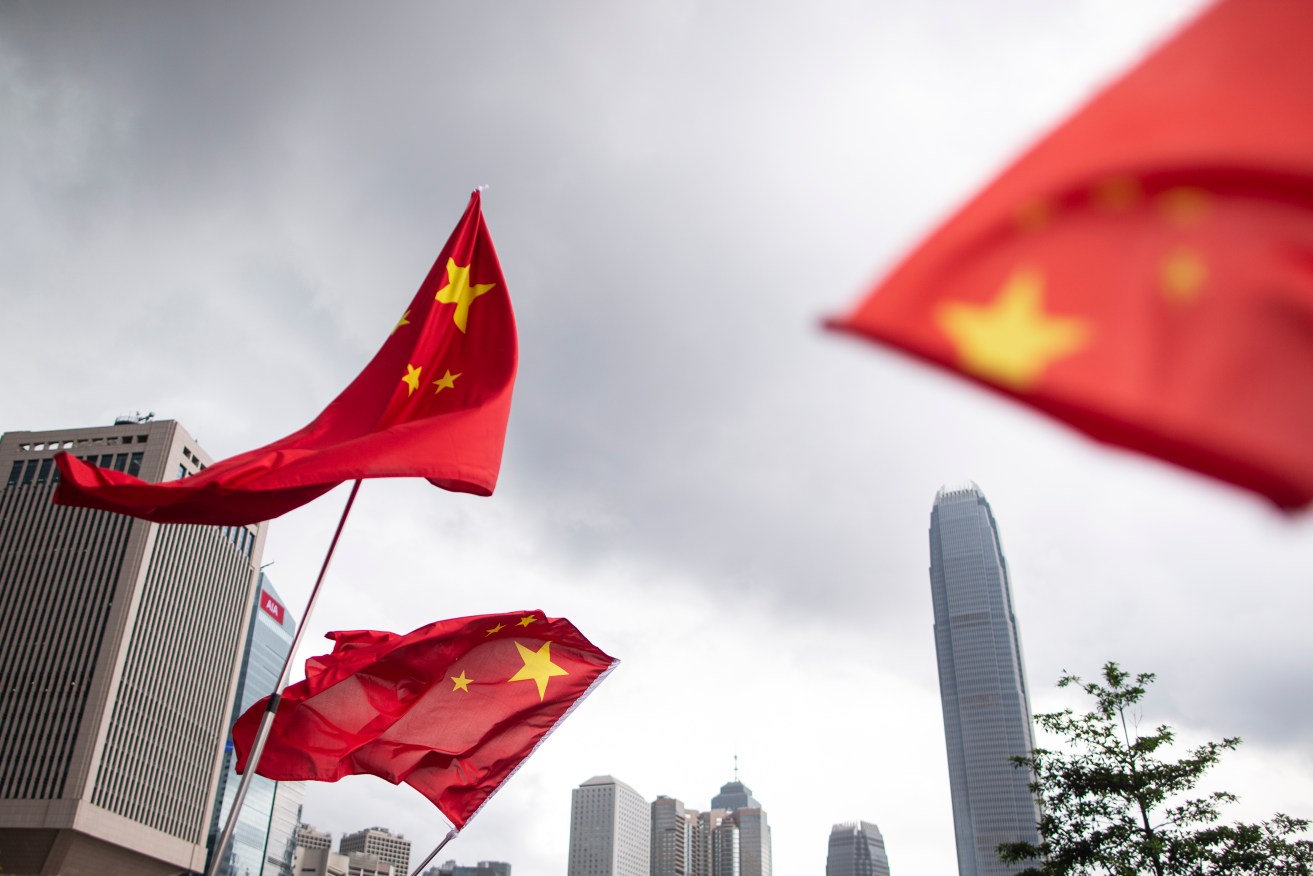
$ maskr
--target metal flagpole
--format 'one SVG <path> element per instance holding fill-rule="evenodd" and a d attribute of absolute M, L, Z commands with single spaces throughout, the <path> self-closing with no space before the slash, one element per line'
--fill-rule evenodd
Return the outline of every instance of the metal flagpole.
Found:
<path fill-rule="evenodd" d="M 411 876 L 419 876 L 422 869 L 430 863 L 445 846 L 449 842 L 458 835 L 458 831 L 453 827 L 446 835 L 432 852 L 417 866 L 411 874 Z"/>
<path fill-rule="evenodd" d="M 205 876 L 216 876 L 220 862 L 234 832 L 236 821 L 251 781 L 255 774 L 280 701 L 280 694 L 287 682 L 291 667 L 317 599 L 318 594 L 337 544 L 361 484 L 358 478 L 354 483 L 327 551 L 322 566 L 262 719 L 244 772 L 223 830 L 211 853 L 211 860 Z"/>

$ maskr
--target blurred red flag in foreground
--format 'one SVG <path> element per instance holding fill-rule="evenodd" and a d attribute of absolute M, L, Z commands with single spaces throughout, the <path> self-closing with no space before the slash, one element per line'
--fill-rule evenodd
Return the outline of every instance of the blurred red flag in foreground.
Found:
<path fill-rule="evenodd" d="M 854 311 L 829 326 L 876 339 L 1013 396 L 1112 444 L 1136 449 L 1260 493 L 1288 510 L 1313 500 L 1313 62 L 1313 3 L 1287 0 L 1222 0 L 1101 94 L 1011 166 L 907 258 Z"/>
<path fill-rule="evenodd" d="M 567 619 L 548 619 L 539 611 L 444 620 L 403 635 L 375 631 L 329 632 L 336 644 L 331 654 L 307 660 L 305 680 L 289 686 L 284 692 L 256 773 L 272 779 L 334 781 L 349 775 L 372 774 L 392 782 L 409 784 L 438 806 L 455 827 L 460 829 L 572 708 L 617 662 L 592 645 Z M 269 698 L 264 699 L 241 716 L 232 731 L 239 772 L 243 772 Z"/>
<path fill-rule="evenodd" d="M 155 484 L 86 463 L 64 452 L 57 456 L 61 477 L 54 502 L 114 511 L 158 522 L 240 525 L 274 518 L 313 499 L 345 481 L 373 477 L 420 476 L 447 490 L 490 496 L 498 477 L 518 358 L 514 317 L 496 252 L 481 213 L 480 194 L 475 191 L 462 218 L 414 298 L 379 351 L 353 382 L 307 427 L 270 445 L 218 462 L 189 478 Z"/>

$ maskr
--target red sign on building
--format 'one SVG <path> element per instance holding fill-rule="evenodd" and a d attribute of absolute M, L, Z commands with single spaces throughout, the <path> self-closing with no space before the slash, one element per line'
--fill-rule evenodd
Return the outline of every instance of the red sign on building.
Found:
<path fill-rule="evenodd" d="M 261 608 L 272 617 L 281 625 L 284 619 L 284 606 L 277 601 L 272 595 L 266 592 L 262 592 L 261 597 Z"/>

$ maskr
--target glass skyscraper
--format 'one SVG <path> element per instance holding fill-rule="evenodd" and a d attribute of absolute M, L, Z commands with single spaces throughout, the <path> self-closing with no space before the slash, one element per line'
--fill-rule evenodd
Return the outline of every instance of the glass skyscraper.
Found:
<path fill-rule="evenodd" d="M 278 783 L 257 774 L 252 780 L 235 826 L 231 843 L 218 872 L 222 876 L 291 876 L 295 843 L 294 832 L 299 823 L 303 786 L 299 783 Z M 273 691 L 296 631 L 296 623 L 267 577 L 261 572 L 241 668 L 231 724 L 250 707 Z M 241 777 L 234 770 L 235 757 L 230 740 L 225 751 L 216 804 L 211 821 L 210 836 L 211 853 L 230 811 Z"/>
<path fill-rule="evenodd" d="M 882 835 L 876 825 L 863 821 L 834 825 L 829 838 L 826 868 L 826 876 L 890 876 L 889 864 Z"/>
<path fill-rule="evenodd" d="M 960 876 L 1006 876 L 1020 869 L 998 860 L 998 845 L 1022 840 L 1037 843 L 1038 808 L 1028 786 L 1030 772 L 1014 766 L 1009 757 L 1028 755 L 1033 747 L 1030 707 L 1007 567 L 996 524 L 989 505 L 978 486 L 941 489 L 935 498 L 930 527 L 931 578 L 935 637 Z"/>

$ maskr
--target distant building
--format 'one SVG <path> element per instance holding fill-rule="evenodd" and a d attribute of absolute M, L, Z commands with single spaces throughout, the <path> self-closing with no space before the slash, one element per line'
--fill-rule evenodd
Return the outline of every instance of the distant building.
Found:
<path fill-rule="evenodd" d="M 1030 773 L 1014 767 L 1010 757 L 1029 755 L 1033 747 L 1031 714 L 1007 566 L 993 512 L 978 486 L 940 489 L 933 505 L 930 532 L 930 565 L 935 637 L 953 809 L 959 876 L 1009 876 L 1020 868 L 1000 862 L 996 849 L 1001 843 L 1023 841 L 1038 843 L 1038 808 L 1028 785 Z"/>
<path fill-rule="evenodd" d="M 339 841 L 339 851 L 344 854 L 353 853 L 362 853 L 374 856 L 381 862 L 393 865 L 399 873 L 409 874 L 411 843 L 399 834 L 394 834 L 385 828 L 375 826 L 345 835 Z"/>
<path fill-rule="evenodd" d="M 691 876 L 692 825 L 682 802 L 666 796 L 659 796 L 651 805 L 651 857 L 650 870 L 651 876 Z"/>
<path fill-rule="evenodd" d="M 650 809 L 646 801 L 630 786 L 610 776 L 596 776 L 573 790 L 568 871 L 568 876 L 650 876 Z"/>
<path fill-rule="evenodd" d="M 511 876 L 511 865 L 505 862 L 493 861 L 479 861 L 476 866 L 465 866 L 459 865 L 452 859 L 439 866 L 430 868 L 424 872 L 421 876 Z"/>
<path fill-rule="evenodd" d="M 291 876 L 295 838 L 292 833 L 298 821 L 303 791 L 302 783 L 285 783 L 281 786 L 275 781 L 256 775 L 251 780 L 228 847 L 217 873 L 221 876 Z M 240 715 L 274 690 L 296 632 L 296 622 L 268 578 L 261 572 L 243 655 L 235 705 L 229 724 L 235 723 Z M 225 750 L 217 801 L 211 823 L 209 844 L 211 857 L 229 814 L 242 778 L 235 770 L 235 754 L 230 740 Z"/>
<path fill-rule="evenodd" d="M 877 826 L 872 823 L 862 821 L 835 825 L 830 833 L 825 876 L 890 876 L 890 869 L 883 838 Z"/>
<path fill-rule="evenodd" d="M 0 867 L 4 873 L 119 874 L 166 876 L 202 869 L 238 672 L 255 593 L 265 525 L 235 527 L 162 525 L 106 512 L 52 505 L 58 451 L 155 482 L 201 471 L 211 460 L 177 422 L 124 417 L 113 426 L 6 433 L 0 439 L 0 678 L 6 679 L 0 712 Z"/>
<path fill-rule="evenodd" d="M 698 812 L 687 810 L 691 818 L 689 847 L 690 876 L 715 876 L 715 849 L 713 843 L 716 828 L 729 817 L 722 808 Z M 737 852 L 734 859 L 737 863 Z"/>
<path fill-rule="evenodd" d="M 332 837 L 330 833 L 320 831 L 310 825 L 302 823 L 296 830 L 295 837 L 295 844 L 299 847 L 314 849 L 332 849 Z"/>
<path fill-rule="evenodd" d="M 712 811 L 723 810 L 727 816 L 716 829 L 721 831 L 721 838 L 713 831 L 712 876 L 772 876 L 771 833 L 765 810 L 752 794 L 751 790 L 736 778 L 725 784 L 711 800 Z M 733 828 L 734 840 L 729 839 L 730 823 Z"/>

